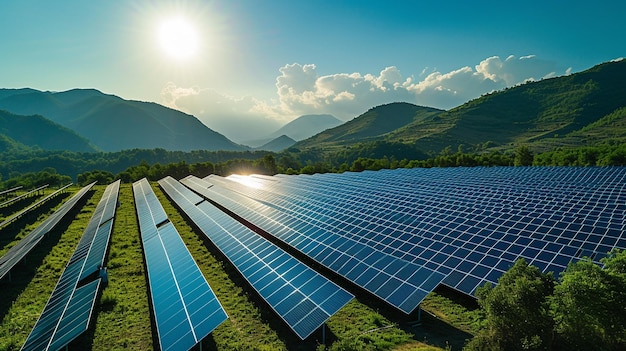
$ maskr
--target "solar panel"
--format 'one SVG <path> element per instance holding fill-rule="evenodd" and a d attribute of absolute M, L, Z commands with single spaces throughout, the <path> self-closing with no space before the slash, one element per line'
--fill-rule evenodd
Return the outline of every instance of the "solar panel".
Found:
<path fill-rule="evenodd" d="M 76 248 L 49 299 L 43 311 L 21 350 L 58 350 L 69 343 L 82 333 L 87 330 L 101 279 L 98 277 L 88 282 L 84 278 L 99 270 L 102 265 L 110 237 L 112 218 L 108 218 L 103 224 L 104 213 L 114 215 L 119 189 L 120 181 L 118 180 L 107 187 L 90 220 Z M 92 266 L 98 264 L 97 268 Z M 111 212 L 108 208 L 113 208 Z"/>
<path fill-rule="evenodd" d="M 350 233 L 339 230 L 328 230 L 324 222 L 330 220 L 328 216 L 322 215 L 315 219 L 309 217 L 306 212 L 292 214 L 267 202 L 253 200 L 243 194 L 218 186 L 211 187 L 206 181 L 191 176 L 182 180 L 182 183 L 251 222 L 256 226 L 271 234 L 357 285 L 408 314 L 415 310 L 430 291 L 440 283 L 444 276 L 427 267 L 419 266 L 393 256 L 386 252 L 378 251 L 366 244 Z M 212 178 L 213 185 L 220 183 L 216 178 Z"/>
<path fill-rule="evenodd" d="M 89 323 L 100 285 L 101 280 L 97 279 L 75 290 L 68 304 L 67 311 L 63 316 L 59 324 L 52 341 L 47 349 L 50 350 L 59 350 L 68 344 L 88 329 Z"/>
<path fill-rule="evenodd" d="M 67 201 L 56 211 L 40 224 L 38 227 L 23 238 L 15 245 L 8 250 L 0 259 L 0 279 L 4 278 L 18 262 L 19 262 L 43 239 L 45 235 L 53 229 L 76 205 L 93 186 L 95 182 L 84 187 L 80 190 L 71 198 Z"/>
<path fill-rule="evenodd" d="M 151 297 L 158 337 L 161 350 L 189 350 L 198 343 L 228 318 L 225 312 L 173 225 L 167 218 L 166 214 L 146 178 L 132 184 L 144 251 Z"/>
<path fill-rule="evenodd" d="M 288 176 L 274 176 L 275 181 L 268 181 L 263 177 L 254 177 L 256 187 L 247 186 L 245 179 L 212 177 L 205 179 L 213 186 L 205 192 L 215 201 L 261 228 L 265 221 L 279 223 L 268 227 L 266 231 L 304 252 L 316 256 L 319 249 L 302 246 L 311 230 L 318 230 L 323 238 L 332 233 L 358 241 L 369 248 L 435 271 L 445 277 L 441 283 L 472 296 L 477 287 L 487 282 L 494 283 L 519 258 L 524 258 L 545 272 L 551 271 L 557 274 L 565 269 L 568 263 L 586 256 L 597 262 L 613 248 L 626 249 L 625 227 L 623 219 L 626 214 L 626 168 L 608 168 L 537 167 L 500 167 L 492 168 L 405 169 L 355 173 Z M 265 213 L 263 220 L 250 209 Z M 292 232 L 281 229 L 280 225 L 291 228 Z M 338 250 L 348 252 L 343 243 Z"/>
<path fill-rule="evenodd" d="M 299 261 L 275 245 L 255 233 L 247 227 L 233 219 L 208 202 L 202 199 L 170 176 L 159 181 L 160 185 L 173 200 L 215 245 L 277 314 L 283 319 L 300 338 L 304 339 L 316 330 L 329 318 L 353 298 L 352 295 Z"/>

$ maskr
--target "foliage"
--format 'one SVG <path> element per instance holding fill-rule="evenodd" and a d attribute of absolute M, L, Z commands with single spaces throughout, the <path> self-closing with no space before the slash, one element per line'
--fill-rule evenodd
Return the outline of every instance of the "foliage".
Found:
<path fill-rule="evenodd" d="M 556 286 L 554 295 L 552 299 L 557 332 L 567 346 L 572 349 L 623 350 L 626 344 L 626 252 L 614 252 L 609 256 L 603 259 L 604 269 L 587 259 L 570 265 L 561 277 L 560 283 Z"/>
<path fill-rule="evenodd" d="M 0 152 L 0 173 L 5 179 L 14 173 L 22 174 L 30 172 L 37 172 L 48 167 L 53 167 L 61 174 L 71 175 L 75 179 L 78 174 L 95 170 L 100 170 L 118 174 L 129 168 L 144 163 L 152 165 L 157 163 L 166 164 L 184 162 L 188 164 L 205 163 L 224 163 L 230 160 L 256 160 L 264 157 L 269 152 L 253 151 L 236 152 L 232 151 L 213 151 L 199 150 L 187 152 L 177 151 L 169 151 L 162 149 L 135 149 L 116 152 L 101 152 L 97 153 L 62 151 L 48 151 L 33 149 L 26 150 L 16 150 L 9 152 Z"/>
<path fill-rule="evenodd" d="M 550 315 L 550 305 L 548 297 L 552 294 L 554 287 L 554 277 L 550 274 L 542 274 L 536 267 L 528 265 L 524 259 L 520 259 L 499 279 L 498 285 L 493 288 L 489 285 L 482 287 L 477 291 L 478 301 L 485 312 L 487 326 L 468 344 L 468 349 L 473 350 L 483 349 L 504 350 L 548 350 L 552 341 L 553 320 Z"/>
<path fill-rule="evenodd" d="M 49 167 L 37 172 L 30 172 L 12 177 L 1 183 L 0 188 L 12 188 L 17 186 L 21 186 L 26 189 L 36 188 L 47 184 L 51 187 L 57 187 L 66 185 L 72 182 L 72 180 L 69 176 L 58 174 L 55 169 Z"/>
<path fill-rule="evenodd" d="M 622 143 L 605 143 L 600 145 L 566 149 L 562 148 L 547 152 L 542 153 L 535 156 L 533 164 L 540 166 L 626 166 L 626 144 Z"/>
<path fill-rule="evenodd" d="M 571 263 L 556 282 L 550 273 L 542 275 L 536 267 L 528 266 L 524 260 L 517 261 L 513 267 L 501 277 L 495 289 L 489 286 L 481 287 L 477 292 L 479 303 L 486 313 L 486 326 L 466 346 L 466 350 L 597 350 L 614 351 L 626 349 L 626 251 L 615 250 L 601 260 L 603 267 L 587 259 Z"/>
<path fill-rule="evenodd" d="M 109 184 L 115 180 L 115 175 L 107 171 L 96 170 L 89 172 L 85 172 L 78 175 L 77 180 L 78 184 L 83 185 L 83 186 L 91 183 L 95 181 L 99 184 Z"/>
<path fill-rule="evenodd" d="M 534 156 L 533 154 L 527 146 L 523 145 L 518 147 L 515 151 L 514 164 L 516 166 L 531 166 L 533 163 Z"/>

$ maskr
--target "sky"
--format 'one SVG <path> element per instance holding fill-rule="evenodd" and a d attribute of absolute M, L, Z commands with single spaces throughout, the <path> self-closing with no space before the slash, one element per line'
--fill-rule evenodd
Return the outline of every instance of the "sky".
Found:
<path fill-rule="evenodd" d="M 5 0 L 0 6 L 0 88 L 28 87 L 45 91 L 63 91 L 75 88 L 92 88 L 127 99 L 156 102 L 194 115 L 209 127 L 238 142 L 260 139 L 299 115 L 329 113 L 343 120 L 349 120 L 378 105 L 400 101 L 447 110 L 487 93 L 526 82 L 574 73 L 626 55 L 626 28 L 623 24 L 626 2 L 609 0 L 573 1 L 392 1 L 197 0 L 177 1 L 102 0 L 88 1 Z"/>

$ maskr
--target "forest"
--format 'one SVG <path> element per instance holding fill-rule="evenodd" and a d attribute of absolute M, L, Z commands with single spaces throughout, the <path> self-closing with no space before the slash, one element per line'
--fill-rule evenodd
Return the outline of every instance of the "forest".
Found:
<path fill-rule="evenodd" d="M 48 184 L 53 186 L 73 181 L 83 185 L 96 180 L 103 184 L 120 178 L 124 182 L 132 182 L 145 177 L 151 180 L 158 180 L 166 176 L 181 178 L 191 174 L 201 177 L 211 174 L 226 176 L 233 174 L 304 174 L 406 168 L 503 166 L 626 166 L 626 145 L 619 143 L 605 143 L 598 146 L 589 146 L 574 148 L 560 148 L 550 152 L 535 153 L 526 145 L 519 145 L 512 151 L 466 152 L 461 145 L 454 152 L 449 146 L 437 155 L 429 155 L 407 144 L 377 141 L 369 143 L 362 143 L 334 153 L 325 153 L 320 150 L 300 150 L 292 148 L 279 153 L 256 151 L 237 152 L 227 151 L 207 151 L 175 152 L 162 149 L 143 150 L 137 149 L 111 153 L 88 153 L 40 151 L 29 151 L 24 154 L 0 153 L 0 190 L 20 185 L 27 188 Z"/>

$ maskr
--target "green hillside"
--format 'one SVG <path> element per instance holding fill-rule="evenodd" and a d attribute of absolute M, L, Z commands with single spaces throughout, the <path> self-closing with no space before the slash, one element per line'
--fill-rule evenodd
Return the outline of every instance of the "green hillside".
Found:
<path fill-rule="evenodd" d="M 442 121 L 447 121 L 451 126 L 427 138 L 415 134 L 418 147 L 426 148 L 436 151 L 448 145 L 455 147 L 460 144 L 475 146 L 490 141 L 493 146 L 507 149 L 517 144 L 526 144 L 540 146 L 550 145 L 544 139 L 561 138 L 579 134 L 580 130 L 598 121 L 622 107 L 626 106 L 626 87 L 621 83 L 626 77 L 626 61 L 602 64 L 586 71 L 568 76 L 560 77 L 527 84 L 488 95 L 472 101 L 438 116 Z M 587 139 L 573 138 L 579 141 L 572 146 L 587 145 Z M 392 137 L 409 138 L 407 134 L 400 131 Z M 626 134 L 626 129 L 622 129 L 619 133 Z"/>
<path fill-rule="evenodd" d="M 295 145 L 296 148 L 319 147 L 329 147 L 344 146 L 360 142 L 365 142 L 385 139 L 386 134 L 411 123 L 419 123 L 443 111 L 437 109 L 418 106 L 407 103 L 392 103 L 373 108 L 361 115 L 335 128 L 329 129 Z"/>
<path fill-rule="evenodd" d="M 24 145 L 17 142 L 11 138 L 3 134 L 0 134 L 0 153 L 4 153 L 5 152 L 10 153 L 14 153 L 18 151 L 23 151 L 28 149 L 28 147 Z"/>
<path fill-rule="evenodd" d="M 3 136 L 0 146 L 0 151 L 7 151 L 11 149 L 23 149 L 27 147 L 34 147 L 49 150 L 64 150 L 80 152 L 95 152 L 96 150 L 89 142 L 88 140 L 71 130 L 38 115 L 25 116 L 17 115 L 4 111 L 0 110 L 0 135 Z"/>
<path fill-rule="evenodd" d="M 454 150 L 462 144 L 466 150 L 482 151 L 487 149 L 496 150 L 510 150 L 523 143 L 536 151 L 546 151 L 561 146 L 574 147 L 595 145 L 609 141 L 622 141 L 626 136 L 624 117 L 626 104 L 626 87 L 622 83 L 626 78 L 626 59 L 618 62 L 605 63 L 579 73 L 525 84 L 486 95 L 448 111 L 435 110 L 406 103 L 395 103 L 376 107 L 349 122 L 296 144 L 298 149 L 317 148 L 328 152 L 336 150 L 338 146 L 352 146 L 360 142 L 400 142 L 411 145 L 430 154 L 437 154 L 449 146 Z"/>

